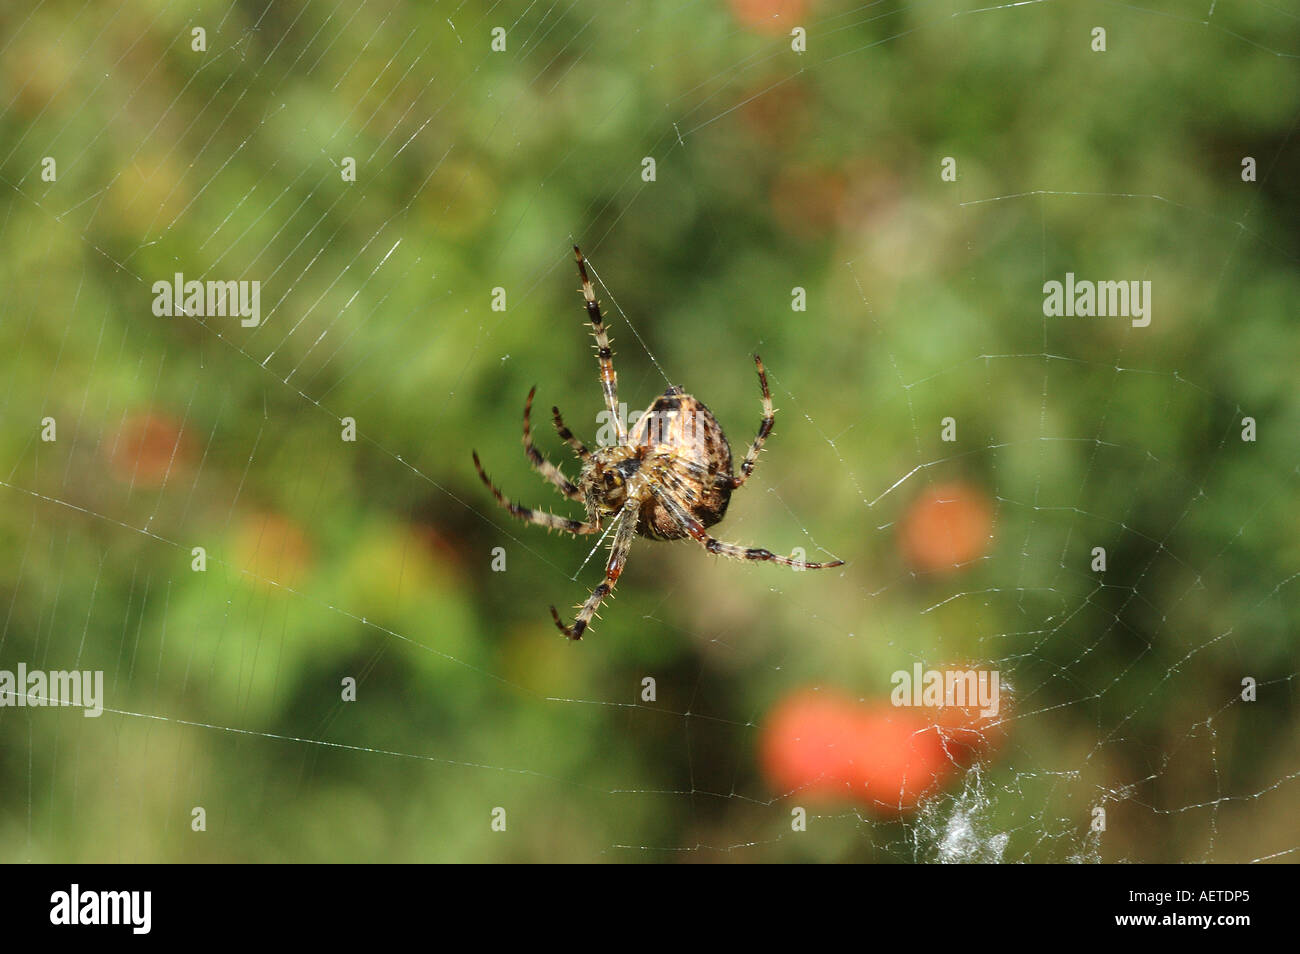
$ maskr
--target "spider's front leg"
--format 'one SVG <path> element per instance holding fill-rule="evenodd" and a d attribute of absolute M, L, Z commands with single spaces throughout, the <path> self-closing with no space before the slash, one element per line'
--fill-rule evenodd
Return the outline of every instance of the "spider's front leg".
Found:
<path fill-rule="evenodd" d="M 559 436 L 575 453 L 581 461 L 585 462 L 590 458 L 591 454 L 589 450 L 581 440 L 577 438 L 565 424 L 560 411 L 558 407 L 552 406 L 552 412 L 554 425 Z"/>
<path fill-rule="evenodd" d="M 600 529 L 598 525 L 566 518 L 544 511 L 535 510 L 518 504 L 508 499 L 492 482 L 484 470 L 475 450 L 472 454 L 475 466 L 482 481 L 492 494 L 497 503 L 519 519 L 551 529 L 555 529 L 574 534 L 582 535 L 599 533 Z"/>
<path fill-rule="evenodd" d="M 523 418 L 523 443 L 526 454 L 531 464 L 544 478 L 558 489 L 562 495 L 571 500 L 582 502 L 582 495 L 577 488 L 564 474 L 561 469 L 546 459 L 536 447 L 533 441 L 531 429 L 531 413 L 536 387 L 532 387 L 525 402 Z"/>
<path fill-rule="evenodd" d="M 616 519 L 620 521 L 611 546 L 611 552 L 606 567 L 604 580 L 595 589 L 580 609 L 572 626 L 565 626 L 554 605 L 549 608 L 558 628 L 571 639 L 579 641 L 605 598 L 609 596 L 622 572 L 634 537 L 642 498 L 639 493 L 629 493 L 621 513 Z"/>

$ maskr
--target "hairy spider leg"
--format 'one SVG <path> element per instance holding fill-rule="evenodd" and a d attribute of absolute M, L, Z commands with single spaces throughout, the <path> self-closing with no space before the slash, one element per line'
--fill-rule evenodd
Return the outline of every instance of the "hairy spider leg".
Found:
<path fill-rule="evenodd" d="M 536 449 L 532 438 L 530 418 L 532 405 L 536 390 L 535 385 L 529 393 L 524 406 L 523 425 L 523 443 L 527 457 L 535 470 L 558 489 L 561 494 L 570 500 L 579 501 L 583 499 L 579 490 L 563 473 L 560 468 L 550 462 Z"/>
<path fill-rule="evenodd" d="M 775 411 L 773 407 L 764 366 L 759 355 L 755 354 L 754 357 L 761 389 L 763 416 L 756 436 L 749 448 L 740 469 L 740 473 L 731 479 L 732 489 L 738 488 L 743 485 L 753 471 L 760 453 L 768 436 L 773 429 Z"/>
<path fill-rule="evenodd" d="M 613 540 L 604 578 L 581 607 L 572 626 L 565 626 L 554 605 L 549 608 L 556 626 L 570 639 L 579 640 L 590 624 L 591 620 L 604 600 L 610 595 L 623 570 L 635 533 L 639 509 L 644 498 L 642 490 L 629 491 L 628 497 L 618 518 L 620 522 Z"/>
<path fill-rule="evenodd" d="M 558 407 L 552 406 L 552 412 L 554 425 L 559 436 L 566 444 L 572 448 L 581 461 L 587 461 L 591 456 L 590 452 L 583 442 L 575 436 L 565 424 L 560 411 Z"/>
<path fill-rule="evenodd" d="M 484 470 L 476 451 L 472 451 L 473 459 L 479 476 L 499 504 L 517 518 L 537 525 L 578 535 L 599 533 L 600 526 L 563 517 L 548 512 L 536 510 L 520 505 L 508 499 L 492 482 Z"/>
<path fill-rule="evenodd" d="M 709 552 L 734 559 L 771 562 L 800 569 L 824 569 L 844 565 L 842 560 L 820 563 L 814 563 L 777 555 L 766 549 L 745 547 L 720 541 L 710 536 L 704 526 L 690 514 L 687 510 L 672 494 L 652 486 L 651 491 L 683 529 Z"/>
<path fill-rule="evenodd" d="M 610 342 L 593 288 L 588 278 L 584 258 L 579 248 L 575 244 L 574 253 L 582 285 L 582 292 L 596 345 L 602 386 L 607 407 L 611 414 L 616 430 L 618 444 L 627 443 L 626 423 L 619 414 L 617 380 L 613 364 Z"/>

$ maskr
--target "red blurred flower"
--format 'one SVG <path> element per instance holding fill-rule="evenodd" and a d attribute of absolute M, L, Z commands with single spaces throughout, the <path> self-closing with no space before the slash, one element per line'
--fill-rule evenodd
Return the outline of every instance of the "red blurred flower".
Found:
<path fill-rule="evenodd" d="M 980 716 L 978 710 L 955 707 L 943 709 L 896 707 L 886 702 L 860 702 L 838 692 L 803 690 L 786 697 L 769 715 L 761 735 L 760 754 L 764 774 L 775 789 L 818 797 L 850 799 L 887 818 L 913 808 L 923 796 L 939 789 L 1002 737 L 990 718 Z"/>
<path fill-rule="evenodd" d="M 788 35 L 793 26 L 804 25 L 801 21 L 806 15 L 811 5 L 810 0 L 728 0 L 728 4 L 736 18 L 746 27 L 756 32 L 774 35 Z"/>

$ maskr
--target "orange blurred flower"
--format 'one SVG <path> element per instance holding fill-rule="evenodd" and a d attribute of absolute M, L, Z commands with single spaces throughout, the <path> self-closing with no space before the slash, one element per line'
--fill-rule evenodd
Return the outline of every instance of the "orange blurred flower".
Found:
<path fill-rule="evenodd" d="M 259 513 L 244 518 L 236 529 L 233 546 L 236 569 L 246 573 L 248 579 L 256 585 L 268 586 L 274 584 L 290 588 L 297 588 L 309 572 L 312 561 L 312 549 L 306 534 L 297 523 L 278 513 Z"/>
<path fill-rule="evenodd" d="M 170 416 L 146 411 L 128 418 L 108 447 L 110 471 L 120 480 L 139 486 L 156 487 L 189 466 L 192 448 L 178 421 Z"/>
<path fill-rule="evenodd" d="M 971 485 L 957 482 L 931 489 L 911 505 L 900 526 L 900 545 L 906 559 L 917 569 L 932 571 L 953 571 L 985 554 L 989 546 L 992 529 L 992 507 L 985 492 Z"/>

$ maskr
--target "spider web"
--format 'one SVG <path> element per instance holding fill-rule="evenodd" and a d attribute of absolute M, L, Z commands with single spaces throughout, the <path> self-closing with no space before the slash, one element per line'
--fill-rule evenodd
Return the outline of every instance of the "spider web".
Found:
<path fill-rule="evenodd" d="M 684 3 L 661 8 L 557 2 L 420 5 L 339 2 L 84 4 L 44 1 L 0 13 L 5 381 L 1 669 L 102 670 L 103 716 L 68 708 L 0 707 L 0 747 L 7 774 L 0 838 L 7 860 L 548 860 L 1289 861 L 1300 848 L 1297 823 L 1295 454 L 1296 118 L 1300 17 L 1260 0 L 1149 3 Z M 621 398 L 634 412 L 674 382 L 708 402 L 740 455 L 760 420 L 750 354 L 762 351 L 779 415 L 767 451 L 716 533 L 722 539 L 849 564 L 820 574 L 720 561 L 687 544 L 635 543 L 618 589 L 581 645 L 560 639 L 546 611 L 582 601 L 598 581 L 602 551 L 509 520 L 476 482 L 470 448 L 511 499 L 579 517 L 527 468 L 517 441 L 528 386 L 592 445 L 602 404 L 568 246 L 586 252 L 614 339 Z M 803 691 L 887 700 L 891 674 L 918 664 L 999 670 L 1009 701 L 990 749 L 904 811 L 773 783 L 760 755 L 772 710 Z M 918 568 L 901 543 L 919 500 L 971 487 L 990 512 L 984 540 L 958 567 Z M 1079 278 L 1152 281 L 1152 319 L 1044 317 L 1043 282 Z M 150 312 L 154 282 L 260 281 L 261 321 Z M 573 477 L 575 465 L 538 412 L 538 445 Z"/>

